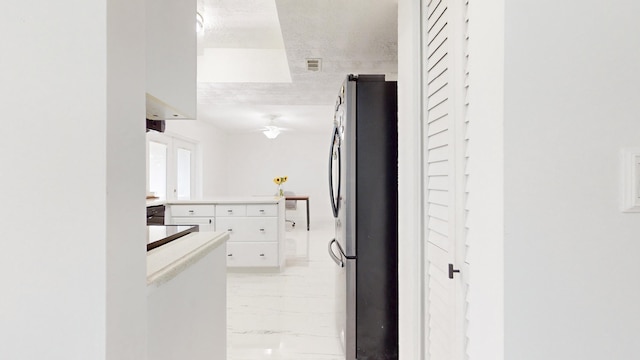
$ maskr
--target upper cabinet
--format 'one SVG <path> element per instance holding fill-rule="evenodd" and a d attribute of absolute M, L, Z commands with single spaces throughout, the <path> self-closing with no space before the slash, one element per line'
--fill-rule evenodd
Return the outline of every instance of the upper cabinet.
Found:
<path fill-rule="evenodd" d="M 146 0 L 146 108 L 147 118 L 153 120 L 196 119 L 196 58 L 197 54 L 196 23 L 196 0 Z"/>

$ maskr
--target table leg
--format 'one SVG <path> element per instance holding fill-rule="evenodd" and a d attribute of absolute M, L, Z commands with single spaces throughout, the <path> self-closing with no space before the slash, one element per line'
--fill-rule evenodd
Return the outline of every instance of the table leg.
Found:
<path fill-rule="evenodd" d="M 307 222 L 307 231 L 309 231 L 309 218 L 310 220 L 309 213 L 309 199 L 306 200 L 307 204 L 306 208 Z"/>

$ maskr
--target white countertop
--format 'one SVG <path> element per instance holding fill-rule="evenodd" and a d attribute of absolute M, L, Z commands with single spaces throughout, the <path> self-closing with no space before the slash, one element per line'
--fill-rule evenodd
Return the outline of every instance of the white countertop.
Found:
<path fill-rule="evenodd" d="M 189 234 L 147 252 L 147 286 L 159 286 L 173 278 L 185 269 L 192 265 L 219 246 L 227 241 L 229 237 L 229 233 L 225 231 L 221 231 L 211 232 L 208 231 L 204 232 L 197 232 Z"/>
<path fill-rule="evenodd" d="M 147 199 L 146 202 L 146 206 L 148 207 L 153 206 L 164 205 L 167 203 L 166 200 L 154 199 Z"/>
<path fill-rule="evenodd" d="M 251 204 L 274 204 L 284 200 L 284 197 L 268 196 L 246 196 L 242 197 L 220 197 L 189 200 L 148 200 L 146 204 L 148 206 L 179 204 Z"/>

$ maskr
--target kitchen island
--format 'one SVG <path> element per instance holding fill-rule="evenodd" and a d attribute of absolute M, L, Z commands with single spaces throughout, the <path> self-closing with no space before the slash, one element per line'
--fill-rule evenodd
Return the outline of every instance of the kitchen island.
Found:
<path fill-rule="evenodd" d="M 264 196 L 252 196 L 250 197 L 237 197 L 217 198 L 198 200 L 176 200 L 163 202 L 166 207 L 165 218 L 166 224 L 181 225 L 198 225 L 201 231 L 227 231 L 230 235 L 226 250 L 226 264 L 231 269 L 250 269 L 255 271 L 268 270 L 281 270 L 285 262 L 284 243 L 285 221 L 285 201 L 284 197 Z"/>
<path fill-rule="evenodd" d="M 226 231 L 205 231 L 190 233 L 147 252 L 148 358 L 155 360 L 167 360 L 184 359 L 197 360 L 226 358 L 226 245 L 229 235 Z"/>

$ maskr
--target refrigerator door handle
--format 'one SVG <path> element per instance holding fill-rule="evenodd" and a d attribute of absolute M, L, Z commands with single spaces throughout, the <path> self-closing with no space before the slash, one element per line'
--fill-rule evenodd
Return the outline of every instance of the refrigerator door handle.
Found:
<path fill-rule="evenodd" d="M 332 141 L 330 149 L 329 170 L 329 186 L 331 201 L 332 209 L 334 217 L 338 218 L 339 206 L 339 198 L 341 190 L 341 162 L 340 143 L 337 144 L 338 148 L 335 150 L 336 142 L 340 142 L 340 136 L 339 131 L 337 127 L 335 127 L 333 132 Z M 337 179 L 338 182 L 336 190 L 334 187 L 333 177 L 334 155 L 336 155 L 337 163 L 338 177 Z"/>
<path fill-rule="evenodd" d="M 338 266 L 343 267 L 345 267 L 345 265 L 344 261 L 342 261 L 341 257 L 336 256 L 336 255 L 333 250 L 332 245 L 335 243 L 339 245 L 336 240 L 337 239 L 332 239 L 329 243 L 328 247 L 328 251 L 330 256 Z"/>

